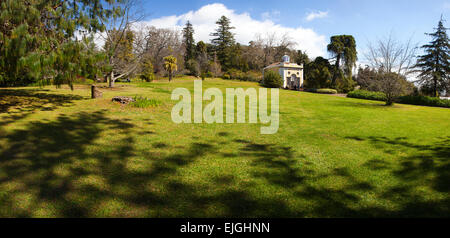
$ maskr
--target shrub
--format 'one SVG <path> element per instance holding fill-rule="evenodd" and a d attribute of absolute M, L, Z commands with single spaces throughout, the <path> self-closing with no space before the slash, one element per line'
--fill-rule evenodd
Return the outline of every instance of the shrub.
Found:
<path fill-rule="evenodd" d="M 231 79 L 230 75 L 226 73 L 222 76 L 222 79 L 229 80 L 227 79 Z"/>
<path fill-rule="evenodd" d="M 73 82 L 73 84 L 85 84 L 83 85 L 93 84 L 94 82 L 94 80 L 85 78 L 83 77 L 80 77 L 76 78 Z M 38 83 L 37 85 L 39 85 Z M 32 86 L 34 86 L 33 84 Z"/>
<path fill-rule="evenodd" d="M 258 80 L 257 78 L 250 74 L 246 74 L 239 80 L 246 81 L 257 82 Z"/>
<path fill-rule="evenodd" d="M 155 79 L 154 70 L 153 66 L 150 60 L 146 59 L 142 64 L 142 71 L 140 75 L 139 76 L 143 81 L 150 82 L 154 80 Z"/>
<path fill-rule="evenodd" d="M 281 77 L 277 72 L 271 71 L 266 71 L 264 75 L 264 81 L 263 79 L 262 84 L 264 87 L 273 88 L 281 88 L 283 85 L 283 81 Z"/>
<path fill-rule="evenodd" d="M 341 76 L 336 79 L 336 84 L 335 88 L 340 92 L 347 93 L 353 90 L 355 85 L 355 83 L 352 78 L 346 77 L 343 75 L 339 75 Z"/>
<path fill-rule="evenodd" d="M 262 80 L 262 76 L 260 72 L 248 71 L 250 72 L 246 72 L 242 78 L 240 80 L 244 81 L 259 82 Z"/>
<path fill-rule="evenodd" d="M 130 104 L 135 107 L 140 108 L 155 107 L 161 105 L 161 103 L 159 100 L 153 99 L 149 99 L 145 97 L 137 96 L 139 97 L 134 97 L 134 99 L 135 101 L 131 103 Z"/>
<path fill-rule="evenodd" d="M 205 80 L 206 78 L 206 73 L 201 73 L 200 76 L 202 80 Z"/>
<path fill-rule="evenodd" d="M 230 79 L 237 79 L 239 80 L 243 78 L 245 74 L 241 71 L 236 69 L 231 69 L 226 72 L 226 75 L 227 73 L 230 77 Z"/>
<path fill-rule="evenodd" d="M 408 96 L 402 96 L 397 99 L 398 104 L 399 103 L 417 105 L 430 106 L 439 107 L 443 107 L 450 108 L 450 100 L 447 100 L 434 97 L 424 96 L 418 96 L 410 95 Z"/>
<path fill-rule="evenodd" d="M 191 59 L 186 62 L 185 67 L 189 72 L 190 75 L 195 76 L 199 76 L 201 74 L 200 71 L 200 67 L 197 61 L 192 59 Z"/>
<path fill-rule="evenodd" d="M 354 90 L 356 91 L 349 92 L 347 96 L 347 97 L 354 98 L 364 99 L 380 101 L 386 101 L 386 97 L 384 93 L 380 92 L 374 92 L 363 90 Z"/>
<path fill-rule="evenodd" d="M 325 88 L 324 89 L 320 89 L 314 90 L 318 93 L 325 94 L 336 94 L 338 93 L 337 90 L 333 89 Z"/>
<path fill-rule="evenodd" d="M 213 78 L 214 76 L 212 72 L 210 71 L 209 71 L 205 74 L 206 78 Z"/>

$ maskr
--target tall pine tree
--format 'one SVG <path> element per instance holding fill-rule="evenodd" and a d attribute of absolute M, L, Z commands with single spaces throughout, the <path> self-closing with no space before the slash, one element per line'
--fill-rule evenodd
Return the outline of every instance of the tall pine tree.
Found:
<path fill-rule="evenodd" d="M 194 35 L 194 30 L 192 25 L 188 20 L 183 30 L 183 43 L 185 48 L 184 59 L 185 68 L 188 69 L 193 75 L 195 70 L 194 67 L 196 55 L 196 47 L 193 35 Z"/>
<path fill-rule="evenodd" d="M 210 35 L 214 37 L 211 42 L 214 46 L 218 59 L 221 64 L 223 70 L 226 71 L 232 67 L 232 59 L 231 55 L 232 48 L 235 44 L 234 34 L 230 31 L 235 28 L 231 26 L 230 20 L 227 17 L 223 16 L 215 23 L 219 26 L 218 27 L 215 32 Z"/>
<path fill-rule="evenodd" d="M 431 36 L 432 40 L 430 43 L 422 46 L 426 54 L 418 57 L 416 66 L 420 68 L 419 83 L 421 83 L 423 87 L 432 89 L 433 93 L 433 96 L 438 97 L 440 92 L 446 91 L 450 92 L 450 45 L 448 36 L 446 32 L 448 30 L 444 26 L 442 16 L 434 33 L 427 33 L 425 34 Z"/>

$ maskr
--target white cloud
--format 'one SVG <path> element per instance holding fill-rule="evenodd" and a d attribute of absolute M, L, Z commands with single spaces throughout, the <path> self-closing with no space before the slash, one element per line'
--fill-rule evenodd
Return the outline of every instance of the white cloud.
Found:
<path fill-rule="evenodd" d="M 287 34 L 298 45 L 294 48 L 304 50 L 312 57 L 325 56 L 326 50 L 326 40 L 325 36 L 317 34 L 313 29 L 300 27 L 295 28 L 287 27 L 275 23 L 270 17 L 276 16 L 277 12 L 273 12 L 262 15 L 269 17 L 262 20 L 255 20 L 246 12 L 240 14 L 222 4 L 217 3 L 206 5 L 195 11 L 190 11 L 181 15 L 166 16 L 144 22 L 144 24 L 161 28 L 182 29 L 188 19 L 193 25 L 195 32 L 195 39 L 198 41 L 210 42 L 211 38 L 210 33 L 215 31 L 216 27 L 216 21 L 223 15 L 229 18 L 234 29 L 236 41 L 242 44 L 248 44 L 251 40 L 255 40 L 255 36 L 259 34 L 263 35 L 274 32 L 280 36 Z"/>
<path fill-rule="evenodd" d="M 317 19 L 324 18 L 328 16 L 328 11 L 324 12 L 326 11 L 312 11 L 314 12 L 310 12 L 306 17 L 307 22 L 308 21 L 313 21 L 311 20 Z"/>
<path fill-rule="evenodd" d="M 261 14 L 261 18 L 264 20 L 267 20 L 278 21 L 281 14 L 281 12 L 277 10 L 274 10 L 270 12 L 264 12 Z"/>

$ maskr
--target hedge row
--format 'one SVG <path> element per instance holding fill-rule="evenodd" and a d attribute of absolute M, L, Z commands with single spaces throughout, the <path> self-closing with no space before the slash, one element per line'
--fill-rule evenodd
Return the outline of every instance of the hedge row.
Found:
<path fill-rule="evenodd" d="M 315 90 L 316 93 L 325 94 L 336 94 L 338 93 L 337 90 L 333 89 L 325 88 L 321 89 L 319 89 Z"/>
<path fill-rule="evenodd" d="M 422 96 L 413 96 L 409 95 L 411 96 L 402 96 L 397 99 L 398 104 L 399 103 L 417 105 L 429 106 L 438 107 L 443 107 L 450 108 L 450 100 L 447 100 L 434 97 Z"/>
<path fill-rule="evenodd" d="M 397 103 L 417 105 L 437 107 L 443 107 L 450 108 L 450 100 L 446 100 L 438 98 L 425 96 L 419 96 L 409 95 L 407 96 L 401 96 L 396 99 Z M 374 92 L 363 90 L 356 90 L 348 93 L 347 97 L 354 98 L 373 100 L 380 101 L 385 101 L 386 99 L 385 94 L 381 92 Z"/>
<path fill-rule="evenodd" d="M 380 101 L 385 101 L 386 99 L 386 97 L 384 93 L 380 92 L 375 92 L 363 90 L 354 90 L 356 91 L 352 91 L 347 94 L 347 97 L 354 98 L 364 99 Z"/>

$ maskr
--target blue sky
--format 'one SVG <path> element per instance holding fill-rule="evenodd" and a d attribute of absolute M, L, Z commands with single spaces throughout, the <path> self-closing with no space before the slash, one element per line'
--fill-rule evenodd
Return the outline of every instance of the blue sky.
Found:
<path fill-rule="evenodd" d="M 365 0 L 356 1 L 352 0 L 317 0 L 313 1 L 295 0 L 273 1 L 257 0 L 200 1 L 183 1 L 173 0 L 171 1 L 145 1 L 144 6 L 148 22 L 157 27 L 169 27 L 173 25 L 182 25 L 186 19 L 193 19 L 199 26 L 197 39 L 207 40 L 206 32 L 202 35 L 202 28 L 207 28 L 206 24 L 213 25 L 214 21 L 204 16 L 209 12 L 215 16 L 225 9 L 235 15 L 231 22 L 238 28 L 246 27 L 241 21 L 246 21 L 250 18 L 254 23 L 269 24 L 271 31 L 279 31 L 299 30 L 290 37 L 302 38 L 305 34 L 304 39 L 299 40 L 299 45 L 316 56 L 326 54 L 324 47 L 324 40 L 328 43 L 330 36 L 340 34 L 350 34 L 355 36 L 359 49 L 363 51 L 368 41 L 373 41 L 392 32 L 400 40 L 406 40 L 412 36 L 414 42 L 424 44 L 430 39 L 423 33 L 433 31 L 441 15 L 446 19 L 450 20 L 450 0 L 396 0 L 392 1 L 382 0 L 373 1 Z M 250 31 L 254 33 L 259 31 L 252 29 L 236 29 L 237 39 L 243 41 L 249 40 L 250 36 L 239 38 L 238 33 L 244 34 Z M 200 14 L 195 12 L 206 6 L 215 6 L 215 8 L 210 7 L 206 13 Z M 316 14 L 316 18 L 307 16 L 312 13 Z M 212 9 L 223 9 L 216 13 Z M 170 21 L 169 16 L 175 17 Z M 450 27 L 449 21 L 445 25 Z"/>

